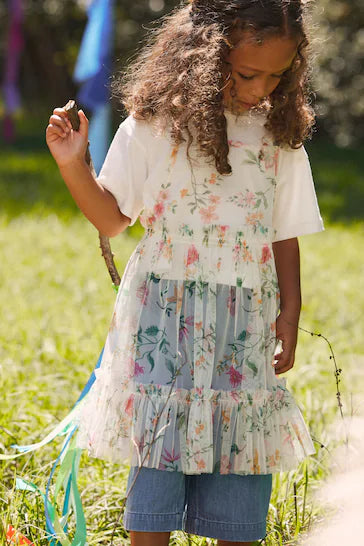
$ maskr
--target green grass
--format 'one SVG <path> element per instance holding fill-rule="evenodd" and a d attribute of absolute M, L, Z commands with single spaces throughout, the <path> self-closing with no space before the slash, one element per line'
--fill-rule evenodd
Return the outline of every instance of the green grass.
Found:
<path fill-rule="evenodd" d="M 8 146 L 0 153 L 0 252 L 2 317 L 0 335 L 0 389 L 1 395 L 0 450 L 10 453 L 12 443 L 25 444 L 39 441 L 69 412 L 94 368 L 107 333 L 115 296 L 98 247 L 97 232 L 76 209 L 37 130 L 37 140 L 32 142 L 29 136 L 33 130 L 31 123 L 23 130 L 18 147 Z M 301 318 L 302 328 L 325 335 L 333 345 L 338 364 L 342 369 L 340 388 L 344 412 L 347 416 L 359 409 L 350 398 L 360 395 L 364 383 L 364 344 L 361 334 L 361 316 L 364 305 L 364 266 L 360 254 L 364 241 L 364 228 L 358 203 L 362 191 L 359 155 L 351 150 L 336 150 L 332 145 L 320 143 L 311 156 L 321 206 L 325 216 L 326 232 L 301 238 L 303 308 Z M 339 417 L 334 368 L 327 345 L 323 339 L 301 332 L 295 366 L 286 374 L 288 387 L 297 400 L 317 446 L 317 454 L 307 459 L 294 471 L 274 475 L 266 545 L 292 545 L 311 523 L 328 515 L 328 508 L 314 504 L 313 495 L 330 473 L 330 458 L 338 441 L 330 432 L 330 424 Z M 40 450 L 0 465 L 0 544 L 6 543 L 1 534 L 1 523 L 9 522 L 37 544 L 46 545 L 42 498 L 38 495 L 15 490 L 15 477 L 19 476 L 38 485 L 43 492 L 52 466 L 64 441 L 60 438 Z M 87 522 L 90 545 L 108 544 L 125 492 L 128 467 L 90 458 L 83 452 L 79 474 L 79 484 Z M 141 227 L 137 225 L 112 242 L 118 267 L 122 271 L 141 233 Z M 197 544 L 201 546 L 217 542 L 174 531 L 170 543 L 176 545 Z M 127 533 L 120 524 L 117 528 L 115 545 L 130 544 Z"/>

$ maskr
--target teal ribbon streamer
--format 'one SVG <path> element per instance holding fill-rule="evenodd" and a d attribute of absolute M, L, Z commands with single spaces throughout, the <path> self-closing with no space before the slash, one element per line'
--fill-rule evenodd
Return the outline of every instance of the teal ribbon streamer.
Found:
<path fill-rule="evenodd" d="M 77 483 L 77 477 L 82 449 L 76 447 L 76 435 L 77 427 L 74 423 L 75 414 L 81 409 L 87 395 L 96 379 L 95 370 L 101 366 L 104 347 L 101 352 L 96 365 L 88 381 L 70 412 L 43 440 L 37 443 L 26 445 L 14 444 L 10 447 L 17 449 L 20 453 L 8 455 L 0 454 L 0 460 L 10 460 L 40 448 L 52 441 L 58 436 L 66 436 L 62 446 L 61 451 L 52 468 L 48 481 L 45 494 L 34 484 L 21 478 L 16 478 L 16 489 L 29 491 L 40 494 L 43 498 L 46 523 L 47 538 L 51 546 L 87 546 L 87 538 L 86 522 Z M 76 521 L 76 527 L 74 536 L 72 541 L 68 531 L 68 520 L 73 510 Z M 60 519 L 57 514 L 57 498 L 60 494 L 63 487 L 65 494 L 62 512 Z M 54 474 L 60 462 L 53 500 L 49 501 L 50 488 Z"/>

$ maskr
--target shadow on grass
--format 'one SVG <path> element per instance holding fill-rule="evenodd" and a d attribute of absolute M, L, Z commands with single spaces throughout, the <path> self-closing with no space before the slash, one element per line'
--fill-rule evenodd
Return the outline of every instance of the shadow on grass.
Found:
<path fill-rule="evenodd" d="M 0 154 L 0 202 L 9 219 L 25 214 L 41 216 L 53 213 L 66 220 L 79 212 L 61 177 L 45 142 L 45 131 L 48 121 L 48 116 L 41 118 L 23 118 L 17 121 L 17 142 L 11 145 L 2 143 Z M 364 219 L 363 205 L 364 199 L 364 155 L 357 149 L 339 149 L 331 141 L 317 137 L 305 145 L 309 154 L 321 211 L 324 217 L 331 222 L 355 221 Z M 129 231 L 130 235 L 140 236 L 143 230 L 138 221 Z"/>

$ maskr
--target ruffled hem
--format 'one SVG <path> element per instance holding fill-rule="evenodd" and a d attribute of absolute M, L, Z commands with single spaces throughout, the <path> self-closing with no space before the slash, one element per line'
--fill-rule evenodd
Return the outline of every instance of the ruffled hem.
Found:
<path fill-rule="evenodd" d="M 172 389 L 167 385 L 136 384 L 135 391 L 124 391 L 106 399 L 102 398 L 102 391 L 107 392 L 109 387 L 103 386 L 95 402 L 91 391 L 81 414 L 76 419 L 78 426 L 77 447 L 88 450 L 89 456 L 116 462 L 193 474 L 217 472 L 224 474 L 266 474 L 294 469 L 307 456 L 316 452 L 301 413 L 291 394 L 285 387 L 285 378 L 281 378 L 271 390 L 261 389 L 252 389 L 225 391 L 209 389 Z"/>

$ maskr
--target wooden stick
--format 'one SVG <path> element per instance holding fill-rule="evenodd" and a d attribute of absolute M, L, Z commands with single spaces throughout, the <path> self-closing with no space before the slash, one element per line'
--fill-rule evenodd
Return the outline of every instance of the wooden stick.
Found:
<path fill-rule="evenodd" d="M 111 278 L 114 285 L 118 287 L 120 285 L 121 279 L 113 259 L 114 255 L 111 249 L 109 238 L 103 235 L 99 232 L 99 239 L 101 252 L 104 259 Z M 68 117 L 74 130 L 79 130 L 80 123 L 78 115 L 78 108 L 76 102 L 73 100 L 69 100 L 63 108 L 67 111 Z M 97 177 L 92 161 L 89 148 L 89 142 L 88 144 L 85 157 L 86 161 L 89 166 L 92 173 L 95 178 Z"/>

